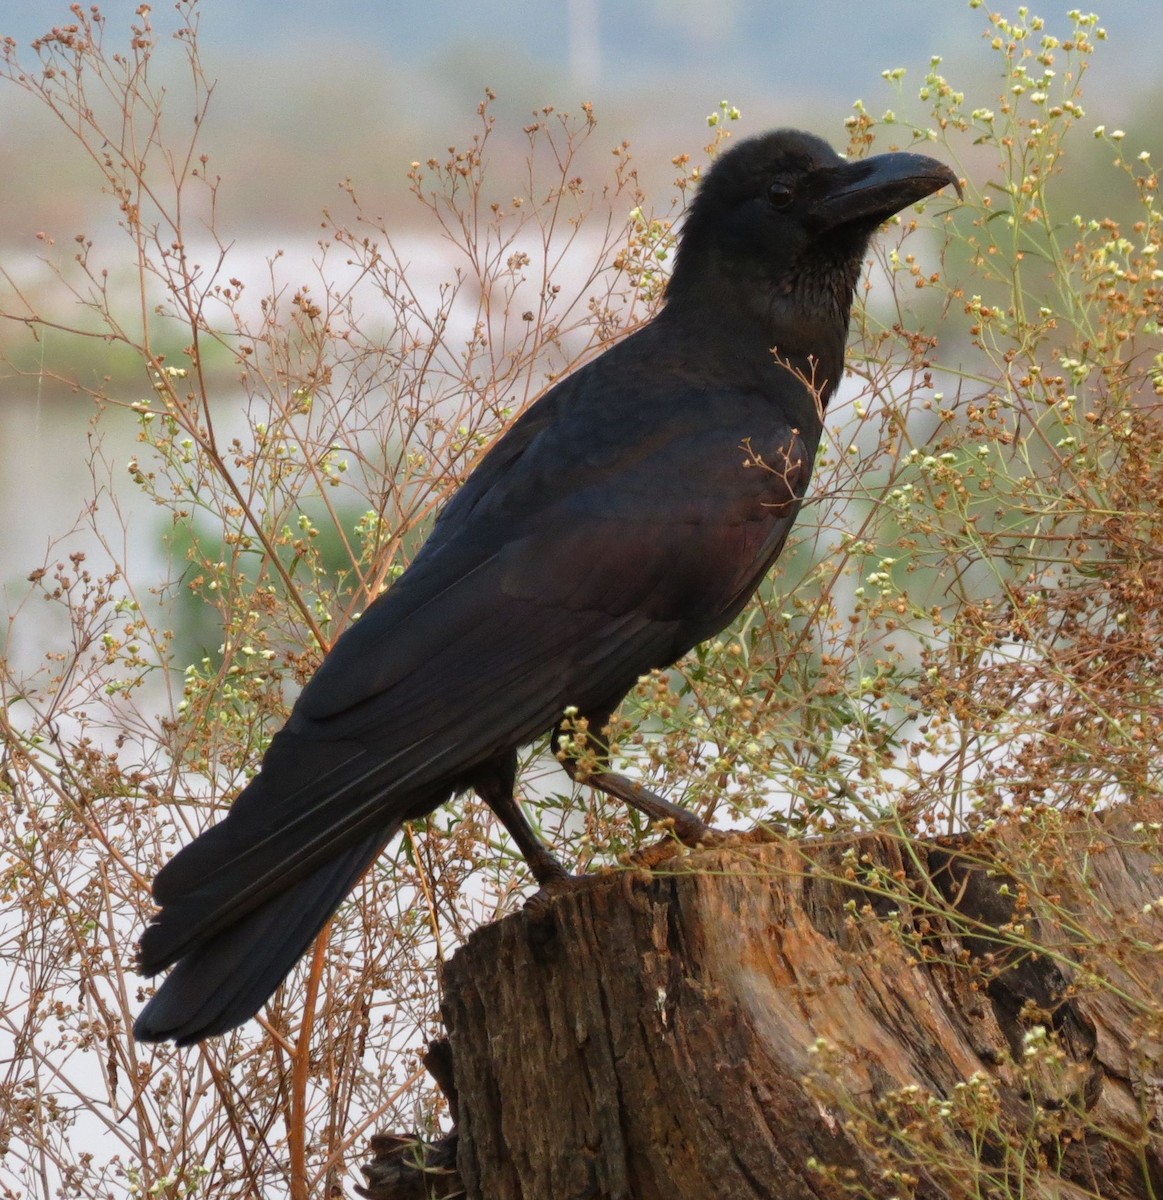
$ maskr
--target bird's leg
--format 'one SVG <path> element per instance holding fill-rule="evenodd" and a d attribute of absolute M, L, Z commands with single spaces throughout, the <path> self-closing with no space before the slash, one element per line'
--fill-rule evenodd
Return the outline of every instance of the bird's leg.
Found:
<path fill-rule="evenodd" d="M 474 781 L 474 789 L 502 823 L 520 850 L 538 884 L 547 891 L 555 890 L 573 881 L 573 877 L 542 842 L 522 812 L 514 796 L 514 787 L 506 778 L 491 775 Z"/>
<path fill-rule="evenodd" d="M 677 839 L 688 847 L 714 843 L 722 838 L 719 834 L 689 810 L 677 805 L 622 774 L 607 769 L 591 770 L 576 757 L 566 753 L 558 756 L 564 768 L 574 781 L 588 785 L 607 795 L 615 797 L 641 812 L 656 823 L 670 823 Z M 606 763 L 608 750 L 587 731 L 585 739 L 593 741 L 599 756 L 598 763 Z M 588 728 L 595 726 L 590 722 Z"/>
<path fill-rule="evenodd" d="M 656 823 L 671 822 L 677 840 L 689 847 L 714 843 L 721 836 L 692 812 L 668 800 L 624 775 L 607 770 L 583 775 L 569 772 L 577 782 L 584 783 L 607 795 L 613 796 L 641 812 Z"/>

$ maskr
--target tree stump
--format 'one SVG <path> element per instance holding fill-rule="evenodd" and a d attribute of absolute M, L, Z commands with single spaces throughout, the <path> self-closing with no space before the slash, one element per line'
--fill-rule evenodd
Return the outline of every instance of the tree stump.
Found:
<path fill-rule="evenodd" d="M 1152 1197 L 1163 1195 L 1163 1004 L 1163 876 L 1158 831 L 1162 805 L 1144 805 L 1086 818 L 1043 809 L 962 838 L 917 842 L 888 832 L 813 841 L 741 839 L 669 860 L 653 872 L 609 873 L 475 933 L 445 967 L 443 1004 L 459 1104 L 457 1164 L 465 1195 L 476 1200 L 682 1200 L 832 1197 Z"/>

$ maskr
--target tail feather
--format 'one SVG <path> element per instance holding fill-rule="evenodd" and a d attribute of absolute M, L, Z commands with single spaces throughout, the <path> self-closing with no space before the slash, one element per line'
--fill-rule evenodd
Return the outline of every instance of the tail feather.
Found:
<path fill-rule="evenodd" d="M 138 960 L 143 974 L 152 975 L 216 939 L 281 896 L 294 894 L 299 883 L 325 877 L 331 864 L 341 860 L 351 846 L 361 846 L 370 838 L 382 844 L 418 806 L 427 812 L 445 797 L 439 793 L 425 806 L 426 796 L 405 795 L 394 807 L 383 802 L 385 767 L 365 752 L 344 743 L 312 743 L 283 734 L 277 735 L 259 774 L 248 784 L 226 816 L 177 853 L 155 878 L 152 893 L 160 909 L 142 935 Z M 287 798 L 297 803 L 289 813 L 283 809 Z"/>
<path fill-rule="evenodd" d="M 295 715 L 273 739 L 257 776 L 246 786 L 224 818 L 180 851 L 157 875 L 152 893 L 160 908 L 141 937 L 138 966 L 144 975 L 154 975 L 172 965 L 172 971 L 138 1019 L 134 1033 L 139 1040 L 191 1043 L 238 1026 L 257 1011 L 308 946 L 357 879 L 404 822 L 432 811 L 501 753 L 532 738 L 548 726 L 561 706 L 557 699 L 546 699 L 544 678 L 517 659 L 491 681 L 496 687 L 466 715 L 459 706 L 429 729 L 385 745 L 360 724 L 332 730 Z"/>
<path fill-rule="evenodd" d="M 255 1014 L 310 945 L 344 897 L 398 829 L 398 824 L 387 831 L 381 830 L 320 867 L 286 891 L 275 896 L 185 955 L 138 1017 L 133 1031 L 136 1039 L 147 1043 L 171 1039 L 183 1046 L 233 1029 Z"/>
<path fill-rule="evenodd" d="M 301 738 L 284 729 L 275 736 L 263 759 L 262 768 L 237 797 L 225 817 L 179 851 L 157 874 L 153 884 L 154 899 L 162 907 L 209 888 L 217 878 L 252 884 L 268 870 L 284 875 L 290 857 L 282 847 L 267 853 L 266 846 L 291 832 L 290 841 L 304 845 L 333 833 L 350 807 L 385 790 L 385 776 L 391 777 L 384 762 L 376 760 L 359 745 L 346 741 L 331 742 Z M 312 824 L 309 817 L 319 814 Z"/>

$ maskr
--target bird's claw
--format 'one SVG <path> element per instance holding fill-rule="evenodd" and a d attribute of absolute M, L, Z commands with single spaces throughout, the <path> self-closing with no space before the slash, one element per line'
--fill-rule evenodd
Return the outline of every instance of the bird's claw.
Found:
<path fill-rule="evenodd" d="M 730 836 L 700 822 L 696 821 L 698 828 L 677 829 L 653 843 L 629 854 L 625 861 L 636 867 L 651 870 L 681 853 L 681 846 L 689 849 L 712 848 L 723 845 Z M 665 826 L 670 822 L 661 822 L 659 826 Z"/>
<path fill-rule="evenodd" d="M 548 910 L 554 900 L 569 893 L 583 890 L 592 884 L 593 876 L 587 875 L 574 875 L 562 871 L 561 875 L 542 881 L 538 890 L 525 901 L 525 909 L 535 912 Z"/>

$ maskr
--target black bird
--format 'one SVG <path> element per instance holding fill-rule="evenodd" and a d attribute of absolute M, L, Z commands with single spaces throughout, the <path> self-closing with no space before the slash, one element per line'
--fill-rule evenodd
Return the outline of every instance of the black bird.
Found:
<path fill-rule="evenodd" d="M 784 546 L 809 481 L 827 403 L 841 378 L 851 304 L 870 239 L 884 219 L 957 179 L 949 167 L 908 152 L 847 162 L 816 136 L 782 129 L 741 143 L 720 157 L 700 184 L 685 220 L 664 308 L 653 320 L 550 389 L 499 439 L 442 514 L 407 572 L 337 640 L 226 817 L 179 852 L 154 880 L 158 912 L 140 940 L 140 969 L 149 976 L 177 964 L 135 1023 L 137 1039 L 188 1044 L 235 1027 L 256 1013 L 404 821 L 426 815 L 457 792 L 474 788 L 511 832 L 543 887 L 569 878 L 521 815 L 514 799 L 517 748 L 556 727 L 570 706 L 597 732 L 642 674 L 668 666 L 739 614 Z M 678 835 L 693 844 L 707 831 L 698 819 L 622 776 L 601 769 L 587 781 L 658 818 L 673 817 Z"/>

